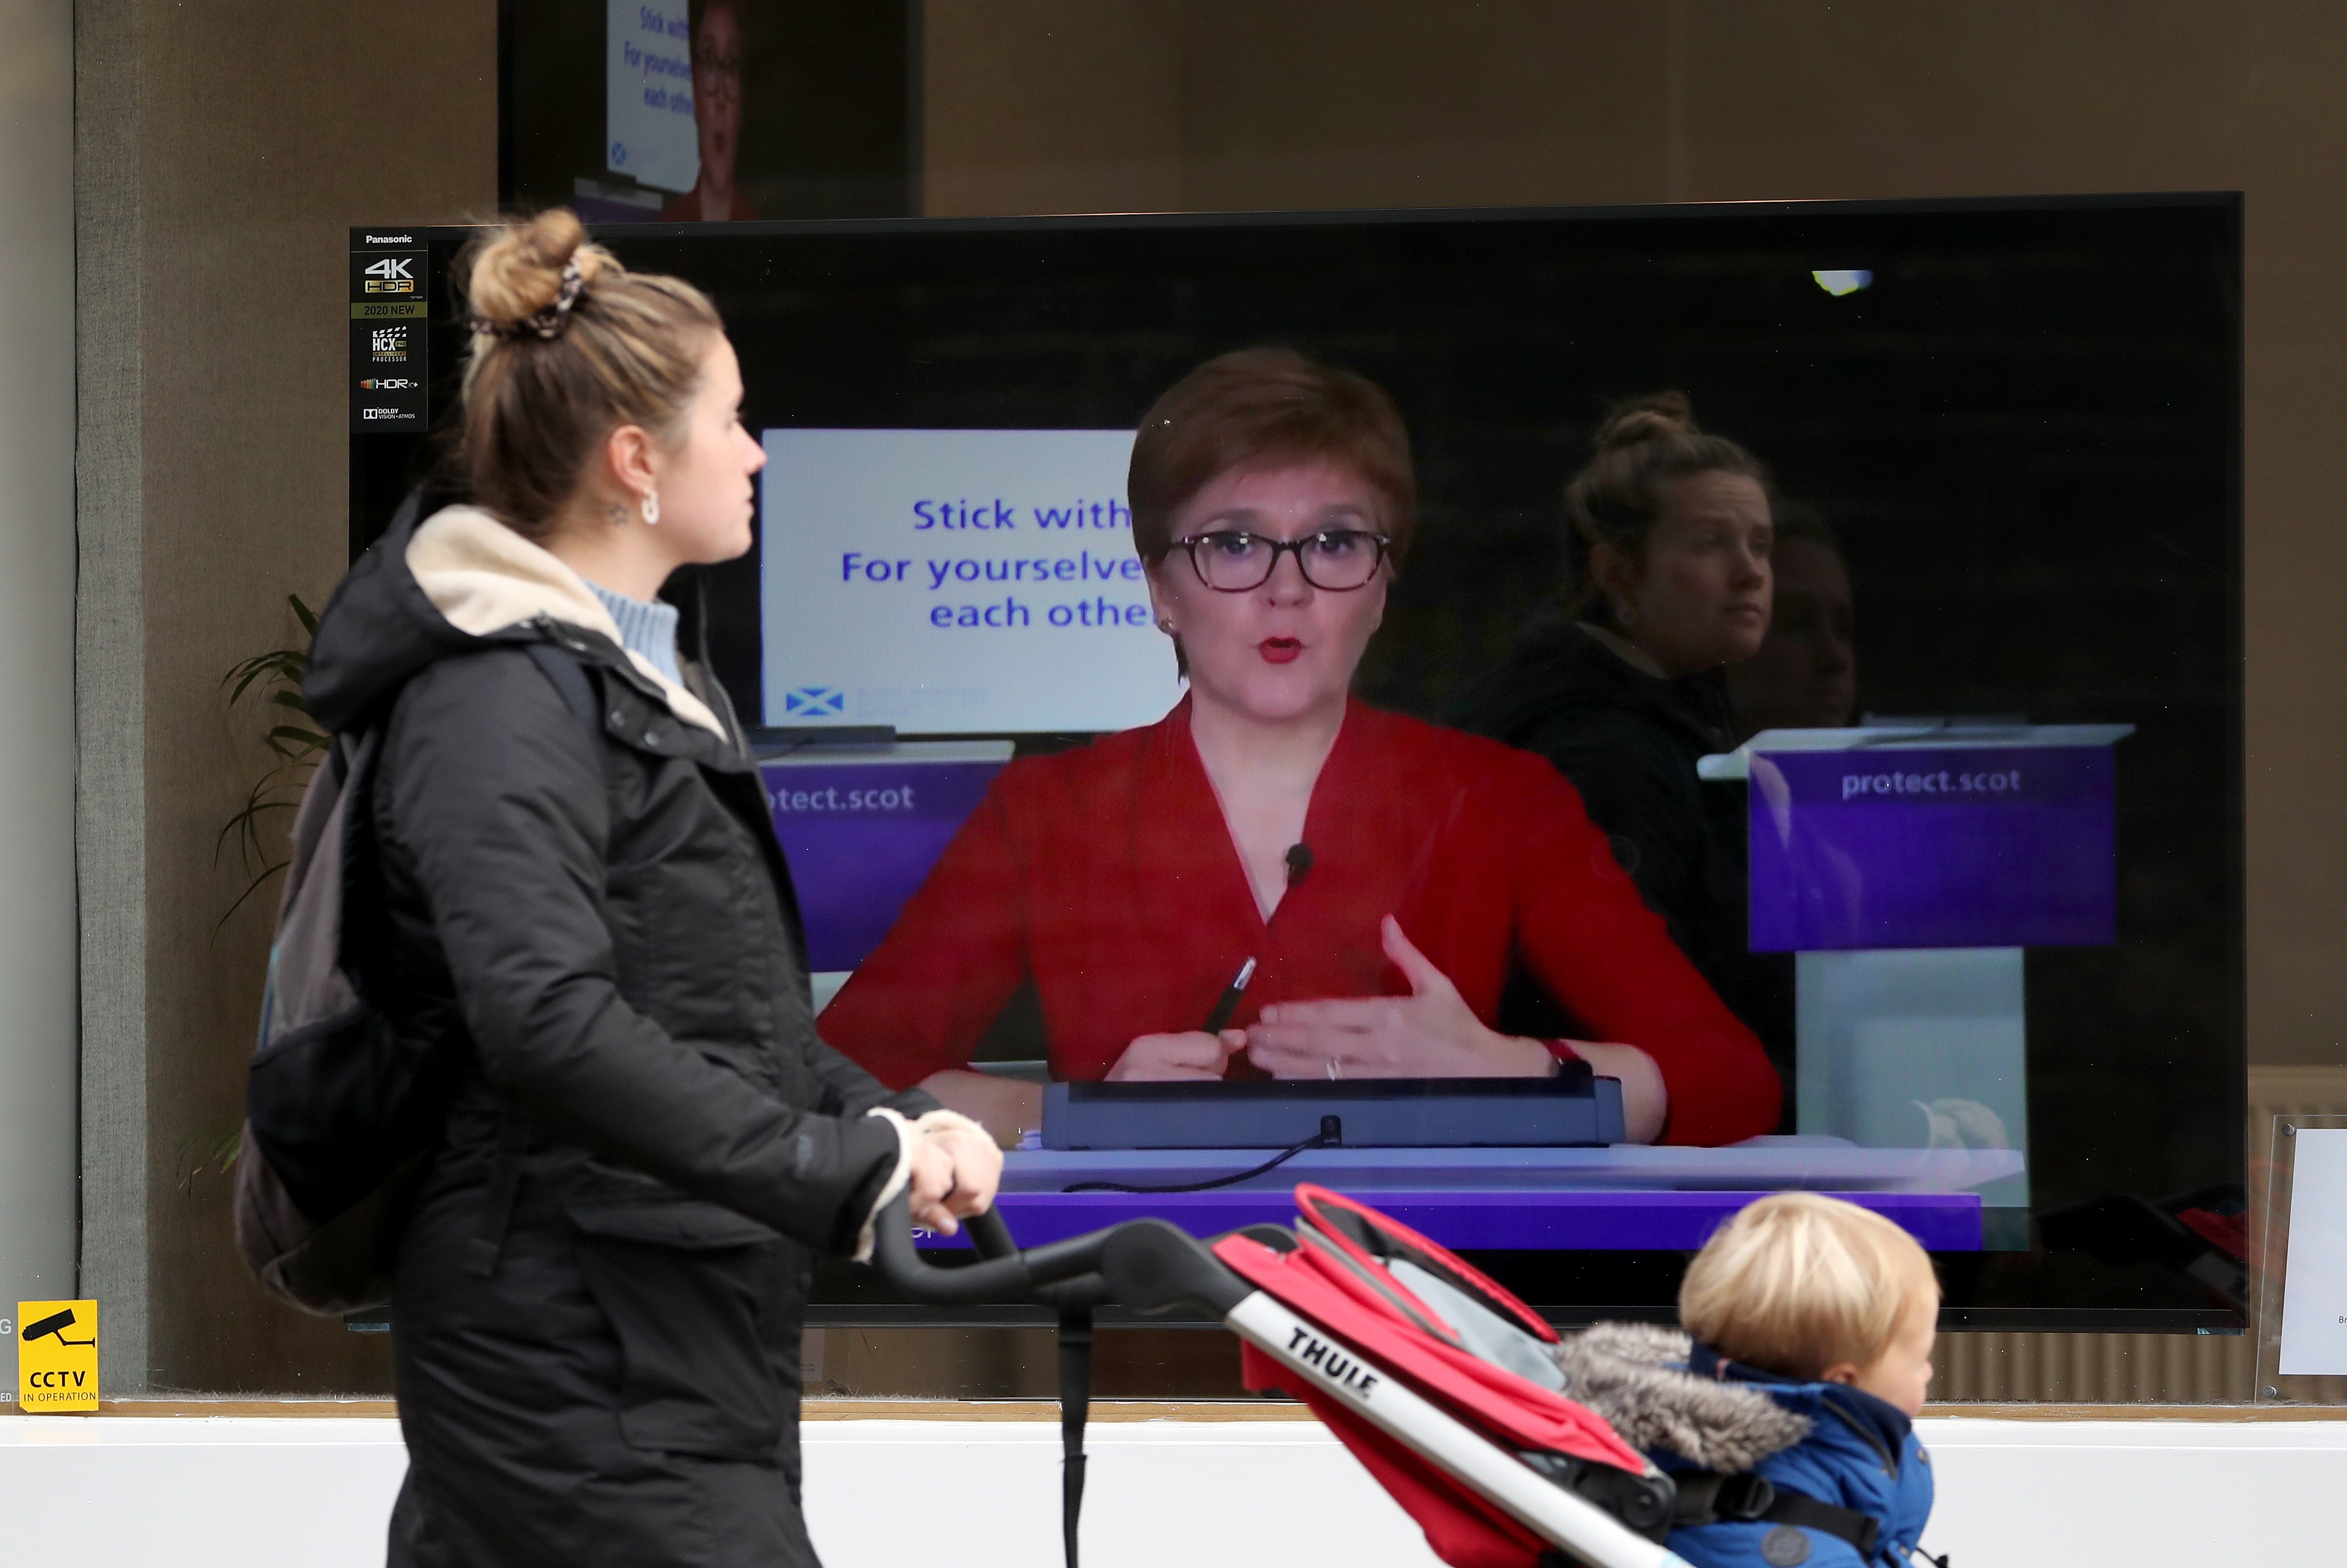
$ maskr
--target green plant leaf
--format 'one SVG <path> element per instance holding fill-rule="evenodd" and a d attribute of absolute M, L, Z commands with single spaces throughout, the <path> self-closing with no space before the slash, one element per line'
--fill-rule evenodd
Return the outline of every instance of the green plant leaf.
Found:
<path fill-rule="evenodd" d="M 264 655 L 241 663 L 231 670 L 222 679 L 223 687 L 234 683 L 228 702 L 232 707 L 255 682 L 265 678 L 277 680 L 279 668 L 272 656 Z"/>
<path fill-rule="evenodd" d="M 214 927 L 214 938 L 242 906 L 271 879 L 289 866 L 291 861 L 282 861 L 267 866 L 256 875 L 223 914 Z"/>
<path fill-rule="evenodd" d="M 332 741 L 313 721 L 301 692 L 308 655 L 306 647 L 271 650 L 239 661 L 223 675 L 220 685 L 228 691 L 227 705 L 232 709 L 257 687 L 270 708 L 283 716 L 299 716 L 306 723 L 278 723 L 268 728 L 261 737 L 277 761 L 251 786 L 242 805 L 224 823 L 215 841 L 215 866 L 233 842 L 249 880 L 214 927 L 215 939 L 231 917 L 288 865 L 285 860 L 272 860 L 261 830 L 275 814 L 297 810 L 302 793 Z M 286 601 L 308 641 L 315 639 L 319 618 L 299 595 L 288 595 Z"/>
<path fill-rule="evenodd" d="M 209 1170 L 216 1168 L 220 1174 L 228 1174 L 241 1153 L 243 1120 L 241 1113 L 213 1120 L 188 1132 L 179 1143 L 178 1161 L 180 1189 L 184 1192 Z"/>

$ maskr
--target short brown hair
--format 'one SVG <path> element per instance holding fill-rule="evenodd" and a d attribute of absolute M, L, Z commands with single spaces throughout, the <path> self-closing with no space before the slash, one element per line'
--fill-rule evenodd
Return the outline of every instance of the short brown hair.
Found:
<path fill-rule="evenodd" d="M 1939 1287 L 1929 1255 L 1910 1235 L 1881 1215 L 1841 1200 L 1804 1191 L 1768 1195 L 1746 1207 L 1712 1236 L 1686 1270 L 1678 1299 L 1682 1326 L 1697 1339 L 1736 1360 L 1778 1375 L 1809 1379 L 1842 1362 L 1863 1369 L 1878 1363 L 1896 1336 L 1901 1317 L 1919 1297 L 1937 1301 Z"/>
<path fill-rule="evenodd" d="M 709 339 L 723 330 L 715 308 L 699 290 L 679 279 L 630 272 L 605 248 L 587 242 L 583 227 L 571 210 L 556 209 L 490 230 L 458 260 L 475 332 L 463 377 L 460 448 L 476 502 L 527 538 L 542 539 L 586 473 L 596 448 L 616 427 L 633 423 L 659 436 L 674 430 L 697 390 Z M 565 305 L 566 270 L 576 262 L 578 285 Z"/>
<path fill-rule="evenodd" d="M 1662 507 L 1662 487 L 1669 479 L 1722 471 L 1752 478 L 1767 491 L 1772 487 L 1767 468 L 1754 456 L 1734 441 L 1703 432 L 1695 420 L 1688 395 L 1673 389 L 1626 400 L 1611 407 L 1594 441 L 1594 459 L 1565 487 L 1564 506 L 1573 536 L 1566 602 L 1576 614 L 1603 622 L 1613 618 L 1587 565 L 1590 553 L 1599 544 L 1609 544 L 1631 561 L 1641 561 Z"/>
<path fill-rule="evenodd" d="M 1407 434 L 1392 398 L 1368 379 L 1283 349 L 1258 347 L 1225 353 L 1194 369 L 1159 397 L 1140 424 L 1126 485 L 1136 550 L 1153 569 L 1171 552 L 1173 515 L 1216 477 L 1235 468 L 1326 459 L 1349 466 L 1387 501 L 1388 558 L 1398 564 L 1406 555 L 1416 520 L 1416 487 Z"/>
<path fill-rule="evenodd" d="M 688 47 L 698 43 L 702 26 L 712 11 L 723 9 L 732 13 L 737 26 L 746 30 L 745 0 L 688 0 Z"/>

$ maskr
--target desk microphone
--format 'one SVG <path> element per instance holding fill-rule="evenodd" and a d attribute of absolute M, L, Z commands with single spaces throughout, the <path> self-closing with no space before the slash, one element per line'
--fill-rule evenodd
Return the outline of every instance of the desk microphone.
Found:
<path fill-rule="evenodd" d="M 1287 849 L 1285 856 L 1286 869 L 1286 886 L 1292 889 L 1301 885 L 1314 866 L 1315 860 L 1313 852 L 1307 844 L 1298 842 Z"/>

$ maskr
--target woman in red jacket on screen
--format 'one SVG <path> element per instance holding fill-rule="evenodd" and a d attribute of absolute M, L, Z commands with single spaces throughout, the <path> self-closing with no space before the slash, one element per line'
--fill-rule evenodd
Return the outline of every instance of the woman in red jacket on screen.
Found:
<path fill-rule="evenodd" d="M 918 1084 L 1001 1133 L 1039 1124 L 1040 1089 L 967 1071 L 977 1043 L 1023 985 L 1040 1000 L 1054 1077 L 1065 1080 L 1539 1076 L 1573 1055 L 1622 1081 L 1630 1139 L 1716 1145 L 1773 1129 L 1781 1089 L 1757 1041 L 1688 964 L 1619 867 L 1567 782 L 1542 758 L 1364 705 L 1348 690 L 1411 538 L 1416 493 L 1405 433 L 1390 398 L 1367 380 L 1286 352 L 1255 348 L 1211 360 L 1163 394 L 1141 425 L 1127 496 L 1157 618 L 1189 680 L 1189 694 L 1160 723 L 1005 769 L 885 939 L 821 1018 L 822 1035 L 894 1088 Z M 1511 1038 L 1491 1027 L 1512 964 L 1521 963 L 1578 1022 L 1585 1040 Z M 1201 1028 L 1248 958 L 1255 970 L 1225 1030 Z"/>

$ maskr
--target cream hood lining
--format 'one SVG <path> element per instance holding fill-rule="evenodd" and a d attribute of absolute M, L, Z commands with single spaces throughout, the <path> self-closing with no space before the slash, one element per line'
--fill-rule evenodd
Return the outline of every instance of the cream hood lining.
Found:
<path fill-rule="evenodd" d="M 526 539 L 477 507 L 457 505 L 439 511 L 416 529 L 405 553 L 407 569 L 433 605 L 457 630 L 477 637 L 490 636 L 541 616 L 599 633 L 620 647 L 633 667 L 660 689 L 672 714 L 726 739 L 727 732 L 709 707 L 684 687 L 662 675 L 644 656 L 624 648 L 616 622 L 581 576 L 550 552 Z"/>

